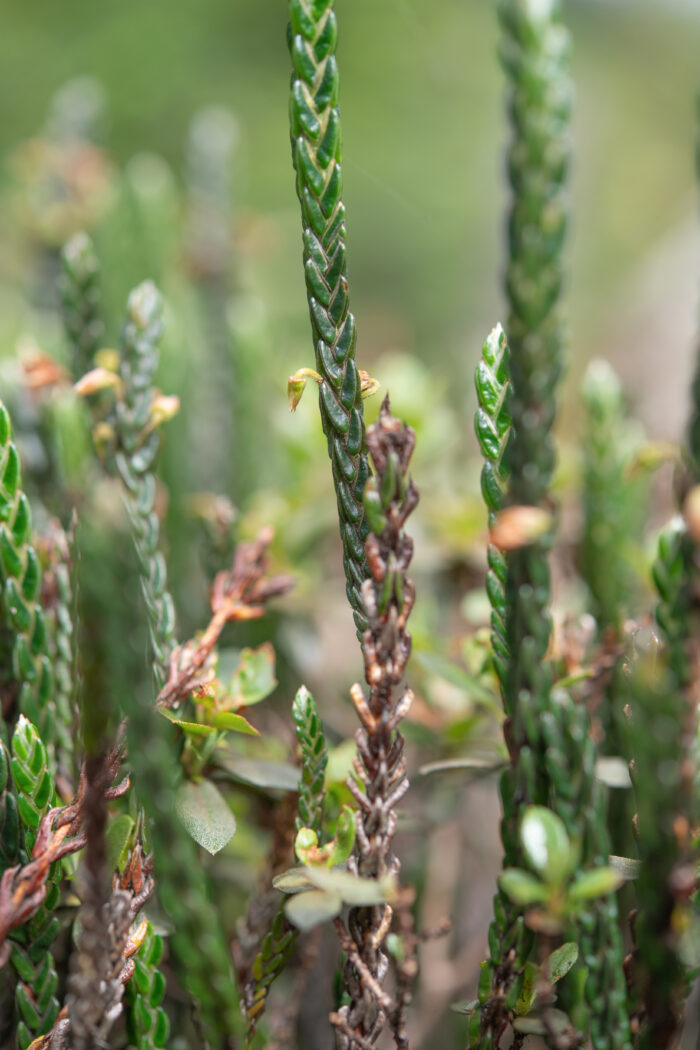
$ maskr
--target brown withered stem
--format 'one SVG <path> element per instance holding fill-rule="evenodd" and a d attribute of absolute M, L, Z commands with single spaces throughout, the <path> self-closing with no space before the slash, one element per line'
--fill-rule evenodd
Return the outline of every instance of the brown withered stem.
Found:
<path fill-rule="evenodd" d="M 403 685 L 404 672 L 412 645 L 406 624 L 414 602 L 415 588 L 406 575 L 413 553 L 413 541 L 404 532 L 405 521 L 418 503 L 418 493 L 407 473 L 415 442 L 414 431 L 392 416 L 388 396 L 382 405 L 378 422 L 368 429 L 367 444 L 376 475 L 367 483 L 364 501 L 371 532 L 364 546 L 371 575 L 360 590 L 368 626 L 361 639 L 369 698 L 356 682 L 350 693 L 362 725 L 356 734 L 357 753 L 354 765 L 362 787 L 351 777 L 347 783 L 357 802 L 355 855 L 350 862 L 351 870 L 362 877 L 379 879 L 399 872 L 400 863 L 390 848 L 396 825 L 395 806 L 408 788 L 402 737 L 396 728 L 412 702 L 412 692 Z M 397 1047 L 407 1047 L 404 1012 L 410 996 L 405 978 L 415 967 L 414 939 L 406 938 L 413 961 L 397 984 L 399 995 L 393 999 L 382 987 L 390 962 L 383 948 L 394 917 L 394 908 L 388 904 L 350 909 L 347 931 L 340 920 L 335 921 L 346 955 L 345 982 L 352 1001 L 332 1017 L 341 1050 L 373 1045 L 387 1021 L 391 1026 Z"/>
<path fill-rule="evenodd" d="M 104 1035 L 102 1020 L 105 1014 L 105 995 L 111 1000 L 112 994 L 105 984 L 105 961 L 109 956 L 112 926 L 105 922 L 105 906 L 108 896 L 105 832 L 107 813 L 104 791 L 109 785 L 105 753 L 91 754 L 84 760 L 87 784 L 84 808 L 84 831 L 87 841 L 80 879 L 82 886 L 81 926 L 77 946 L 71 958 L 71 971 L 68 986 L 71 997 L 70 1016 L 74 1050 L 91 1050 Z"/>
<path fill-rule="evenodd" d="M 78 967 L 73 969 L 69 986 L 69 1002 L 64 1006 L 50 1031 L 32 1043 L 29 1050 L 74 1050 L 82 1046 L 104 1046 L 110 1027 L 120 1014 L 124 988 L 134 973 L 133 957 L 142 944 L 149 925 L 145 920 L 132 930 L 132 926 L 141 908 L 153 892 L 152 857 L 145 855 L 141 843 L 136 841 L 123 872 L 113 876 L 111 895 L 104 903 L 97 922 L 93 922 L 91 913 L 82 912 L 82 930 L 78 952 Z M 99 942 L 103 954 L 101 959 L 90 949 L 93 939 Z M 82 958 L 87 960 L 87 969 L 83 969 Z M 96 960 L 96 973 L 92 961 Z"/>
<path fill-rule="evenodd" d="M 69 805 L 49 809 L 39 825 L 30 861 L 24 865 L 17 865 L 6 870 L 0 880 L 0 969 L 9 956 L 8 934 L 35 914 L 43 902 L 46 894 L 46 881 L 51 865 L 61 858 L 85 847 L 87 839 L 84 829 L 88 791 L 88 777 L 85 763 L 81 770 L 77 794 Z M 123 749 L 121 732 L 120 738 L 105 758 L 104 784 L 111 784 L 117 776 Z M 117 786 L 104 788 L 104 799 L 109 800 L 119 797 L 125 793 L 130 783 L 127 776 Z"/>
<path fill-rule="evenodd" d="M 266 574 L 268 563 L 267 550 L 274 537 L 273 528 L 265 527 L 253 542 L 239 544 L 235 551 L 232 569 L 217 574 L 212 587 L 211 598 L 212 619 L 200 637 L 174 649 L 170 657 L 168 679 L 158 695 L 158 706 L 175 707 L 194 691 L 209 682 L 214 675 L 207 663 L 225 625 L 230 622 L 256 619 L 264 615 L 266 601 L 289 591 L 294 585 L 294 578 L 286 574 L 268 578 Z"/>

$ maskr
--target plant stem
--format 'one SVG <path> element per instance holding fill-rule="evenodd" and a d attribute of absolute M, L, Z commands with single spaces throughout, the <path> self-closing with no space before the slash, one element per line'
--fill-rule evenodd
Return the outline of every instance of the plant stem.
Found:
<path fill-rule="evenodd" d="M 356 331 L 354 318 L 349 309 L 345 240 L 345 209 L 342 201 L 341 140 L 338 98 L 338 74 L 335 55 L 337 30 L 332 0 L 290 0 L 289 46 L 293 65 L 290 111 L 292 152 L 302 216 L 304 269 L 317 368 L 323 379 L 320 388 L 321 420 L 327 440 L 337 498 L 348 597 L 359 635 L 367 626 L 360 590 L 369 574 L 363 547 L 368 532 L 361 499 L 368 475 L 360 379 L 355 362 Z"/>

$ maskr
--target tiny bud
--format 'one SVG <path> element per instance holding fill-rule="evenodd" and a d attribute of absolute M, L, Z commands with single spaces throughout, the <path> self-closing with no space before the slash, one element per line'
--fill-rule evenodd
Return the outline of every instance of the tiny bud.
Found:
<path fill-rule="evenodd" d="M 150 410 L 150 425 L 153 429 L 169 421 L 178 413 L 180 406 L 180 401 L 178 397 L 174 395 L 165 395 L 159 394 L 153 399 Z"/>
<path fill-rule="evenodd" d="M 119 371 L 120 361 L 120 354 L 119 350 L 112 348 L 102 348 L 96 353 L 94 358 L 96 365 L 107 370 L 115 373 Z"/>
<path fill-rule="evenodd" d="M 295 411 L 301 399 L 306 385 L 307 379 L 311 378 L 320 386 L 323 382 L 321 375 L 313 369 L 309 368 L 300 368 L 296 373 L 288 378 L 287 389 L 287 394 L 291 412 Z"/>
<path fill-rule="evenodd" d="M 378 380 L 372 377 L 369 372 L 361 369 L 358 369 L 360 380 L 361 397 L 364 399 L 371 396 L 379 390 L 381 385 Z"/>
<path fill-rule="evenodd" d="M 121 381 L 119 376 L 114 372 L 102 367 L 98 367 L 88 372 L 74 384 L 74 390 L 79 396 L 83 397 L 95 394 L 107 389 L 112 388 L 118 390 L 121 386 Z"/>

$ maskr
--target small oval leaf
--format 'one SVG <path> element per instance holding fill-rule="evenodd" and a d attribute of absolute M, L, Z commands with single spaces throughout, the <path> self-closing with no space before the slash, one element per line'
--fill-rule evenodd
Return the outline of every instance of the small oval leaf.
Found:
<path fill-rule="evenodd" d="M 560 818 L 550 810 L 541 806 L 530 806 L 526 811 L 521 824 L 520 837 L 527 860 L 531 868 L 550 884 L 560 884 L 568 877 L 576 863 L 576 857 L 564 825 Z"/>
<path fill-rule="evenodd" d="M 617 890 L 625 880 L 623 875 L 613 867 L 600 867 L 593 870 L 579 875 L 571 886 L 568 895 L 570 900 L 576 902 L 592 899 L 600 896 L 604 896 Z"/>
<path fill-rule="evenodd" d="M 536 903 L 545 903 L 548 898 L 548 890 L 545 884 L 531 874 L 520 869 L 511 868 L 503 871 L 498 880 L 500 888 L 514 903 L 523 907 Z"/>
<path fill-rule="evenodd" d="M 578 959 L 579 951 L 578 945 L 574 942 L 566 942 L 551 953 L 546 963 L 547 975 L 550 982 L 555 983 L 564 977 Z"/>
<path fill-rule="evenodd" d="M 330 870 L 320 867 L 305 869 L 308 880 L 320 890 L 339 895 L 345 903 L 355 906 L 368 906 L 394 900 L 396 895 L 396 882 L 391 876 L 380 880 L 360 878 L 346 871 L 336 869 Z"/>
<path fill-rule="evenodd" d="M 235 819 L 226 802 L 214 784 L 207 779 L 197 783 L 187 780 L 178 791 L 176 805 L 177 812 L 185 828 L 195 841 L 213 855 L 220 851 L 230 840 L 236 831 Z"/>
<path fill-rule="evenodd" d="M 299 929 L 305 931 L 313 928 L 321 923 L 338 915 L 342 908 L 342 899 L 338 895 L 318 890 L 311 891 L 297 894 L 289 898 L 285 904 L 284 909 L 286 917 Z"/>

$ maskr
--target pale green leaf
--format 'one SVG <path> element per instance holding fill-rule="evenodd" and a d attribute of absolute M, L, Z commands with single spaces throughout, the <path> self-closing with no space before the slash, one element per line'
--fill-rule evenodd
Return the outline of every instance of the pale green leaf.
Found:
<path fill-rule="evenodd" d="M 519 997 L 515 1006 L 515 1013 L 519 1016 L 526 1016 L 530 1011 L 536 998 L 537 984 L 539 973 L 539 968 L 533 962 L 526 962 L 523 974 L 523 981 Z"/>
<path fill-rule="evenodd" d="M 336 823 L 335 836 L 329 860 L 330 866 L 341 864 L 348 859 L 354 847 L 356 828 L 354 813 L 350 806 L 344 805 Z"/>
<path fill-rule="evenodd" d="M 275 789 L 285 791 L 297 791 L 299 786 L 300 770 L 296 767 L 290 764 L 243 757 L 228 749 L 223 749 L 216 754 L 217 763 L 236 779 L 263 789 Z"/>
<path fill-rule="evenodd" d="M 259 735 L 259 731 L 246 719 L 240 715 L 230 711 L 223 711 L 216 714 L 213 719 L 214 726 L 218 729 L 226 729 L 241 733 L 252 735 Z"/>
<path fill-rule="evenodd" d="M 637 859 L 630 858 L 625 856 L 609 855 L 608 860 L 610 866 L 620 873 L 625 880 L 632 880 L 638 877 L 641 866 L 641 862 Z"/>
<path fill-rule="evenodd" d="M 550 982 L 555 983 L 565 976 L 578 959 L 579 953 L 578 945 L 574 942 L 566 942 L 552 952 L 546 962 L 547 975 Z"/>
<path fill-rule="evenodd" d="M 285 893 L 296 893 L 312 889 L 314 884 L 310 882 L 307 876 L 308 868 L 291 868 L 272 879 L 273 887 Z"/>
<path fill-rule="evenodd" d="M 540 806 L 531 806 L 525 811 L 520 830 L 520 838 L 528 863 L 533 870 L 550 884 L 562 884 L 576 865 L 576 856 L 563 823 L 557 815 L 547 808 Z"/>
<path fill-rule="evenodd" d="M 533 875 L 520 869 L 511 868 L 503 871 L 498 880 L 500 888 L 514 903 L 520 906 L 526 906 L 536 903 L 545 903 L 549 895 L 547 886 Z"/>
<path fill-rule="evenodd" d="M 278 684 L 275 675 L 275 653 L 271 644 L 266 642 L 256 649 L 245 648 L 241 651 L 239 662 L 227 686 L 227 690 L 231 696 L 236 707 L 249 706 L 259 702 L 271 694 Z"/>
<path fill-rule="evenodd" d="M 161 714 L 174 724 L 182 728 L 185 733 L 194 736 L 205 736 L 217 731 L 214 726 L 186 721 L 179 718 L 170 710 L 160 706 L 158 709 Z"/>
<path fill-rule="evenodd" d="M 120 814 L 108 823 L 105 833 L 108 866 L 110 871 L 120 869 L 126 860 L 130 839 L 136 822 L 129 814 Z"/>
<path fill-rule="evenodd" d="M 230 840 L 236 831 L 236 823 L 232 812 L 215 785 L 209 779 L 198 782 L 186 781 L 178 790 L 176 801 L 177 812 L 185 828 L 196 842 L 213 855 L 220 851 Z"/>
<path fill-rule="evenodd" d="M 313 890 L 308 892 L 299 893 L 289 898 L 284 905 L 285 915 L 291 923 L 301 930 L 306 931 L 339 914 L 342 908 L 342 899 L 338 895 L 318 890 Z"/>
<path fill-rule="evenodd" d="M 345 903 L 355 906 L 369 906 L 394 900 L 396 895 L 396 883 L 394 878 L 388 876 L 381 880 L 360 878 L 346 871 L 335 869 L 330 870 L 319 867 L 312 867 L 305 870 L 308 880 L 319 889 L 339 895 Z"/>
<path fill-rule="evenodd" d="M 618 756 L 601 756 L 595 762 L 595 777 L 610 788 L 627 788 L 632 786 L 628 762 Z"/>
<path fill-rule="evenodd" d="M 568 896 L 570 900 L 576 902 L 595 898 L 600 896 L 604 896 L 617 890 L 625 880 L 623 875 L 613 867 L 600 867 L 593 870 L 579 875 L 569 889 Z"/>

